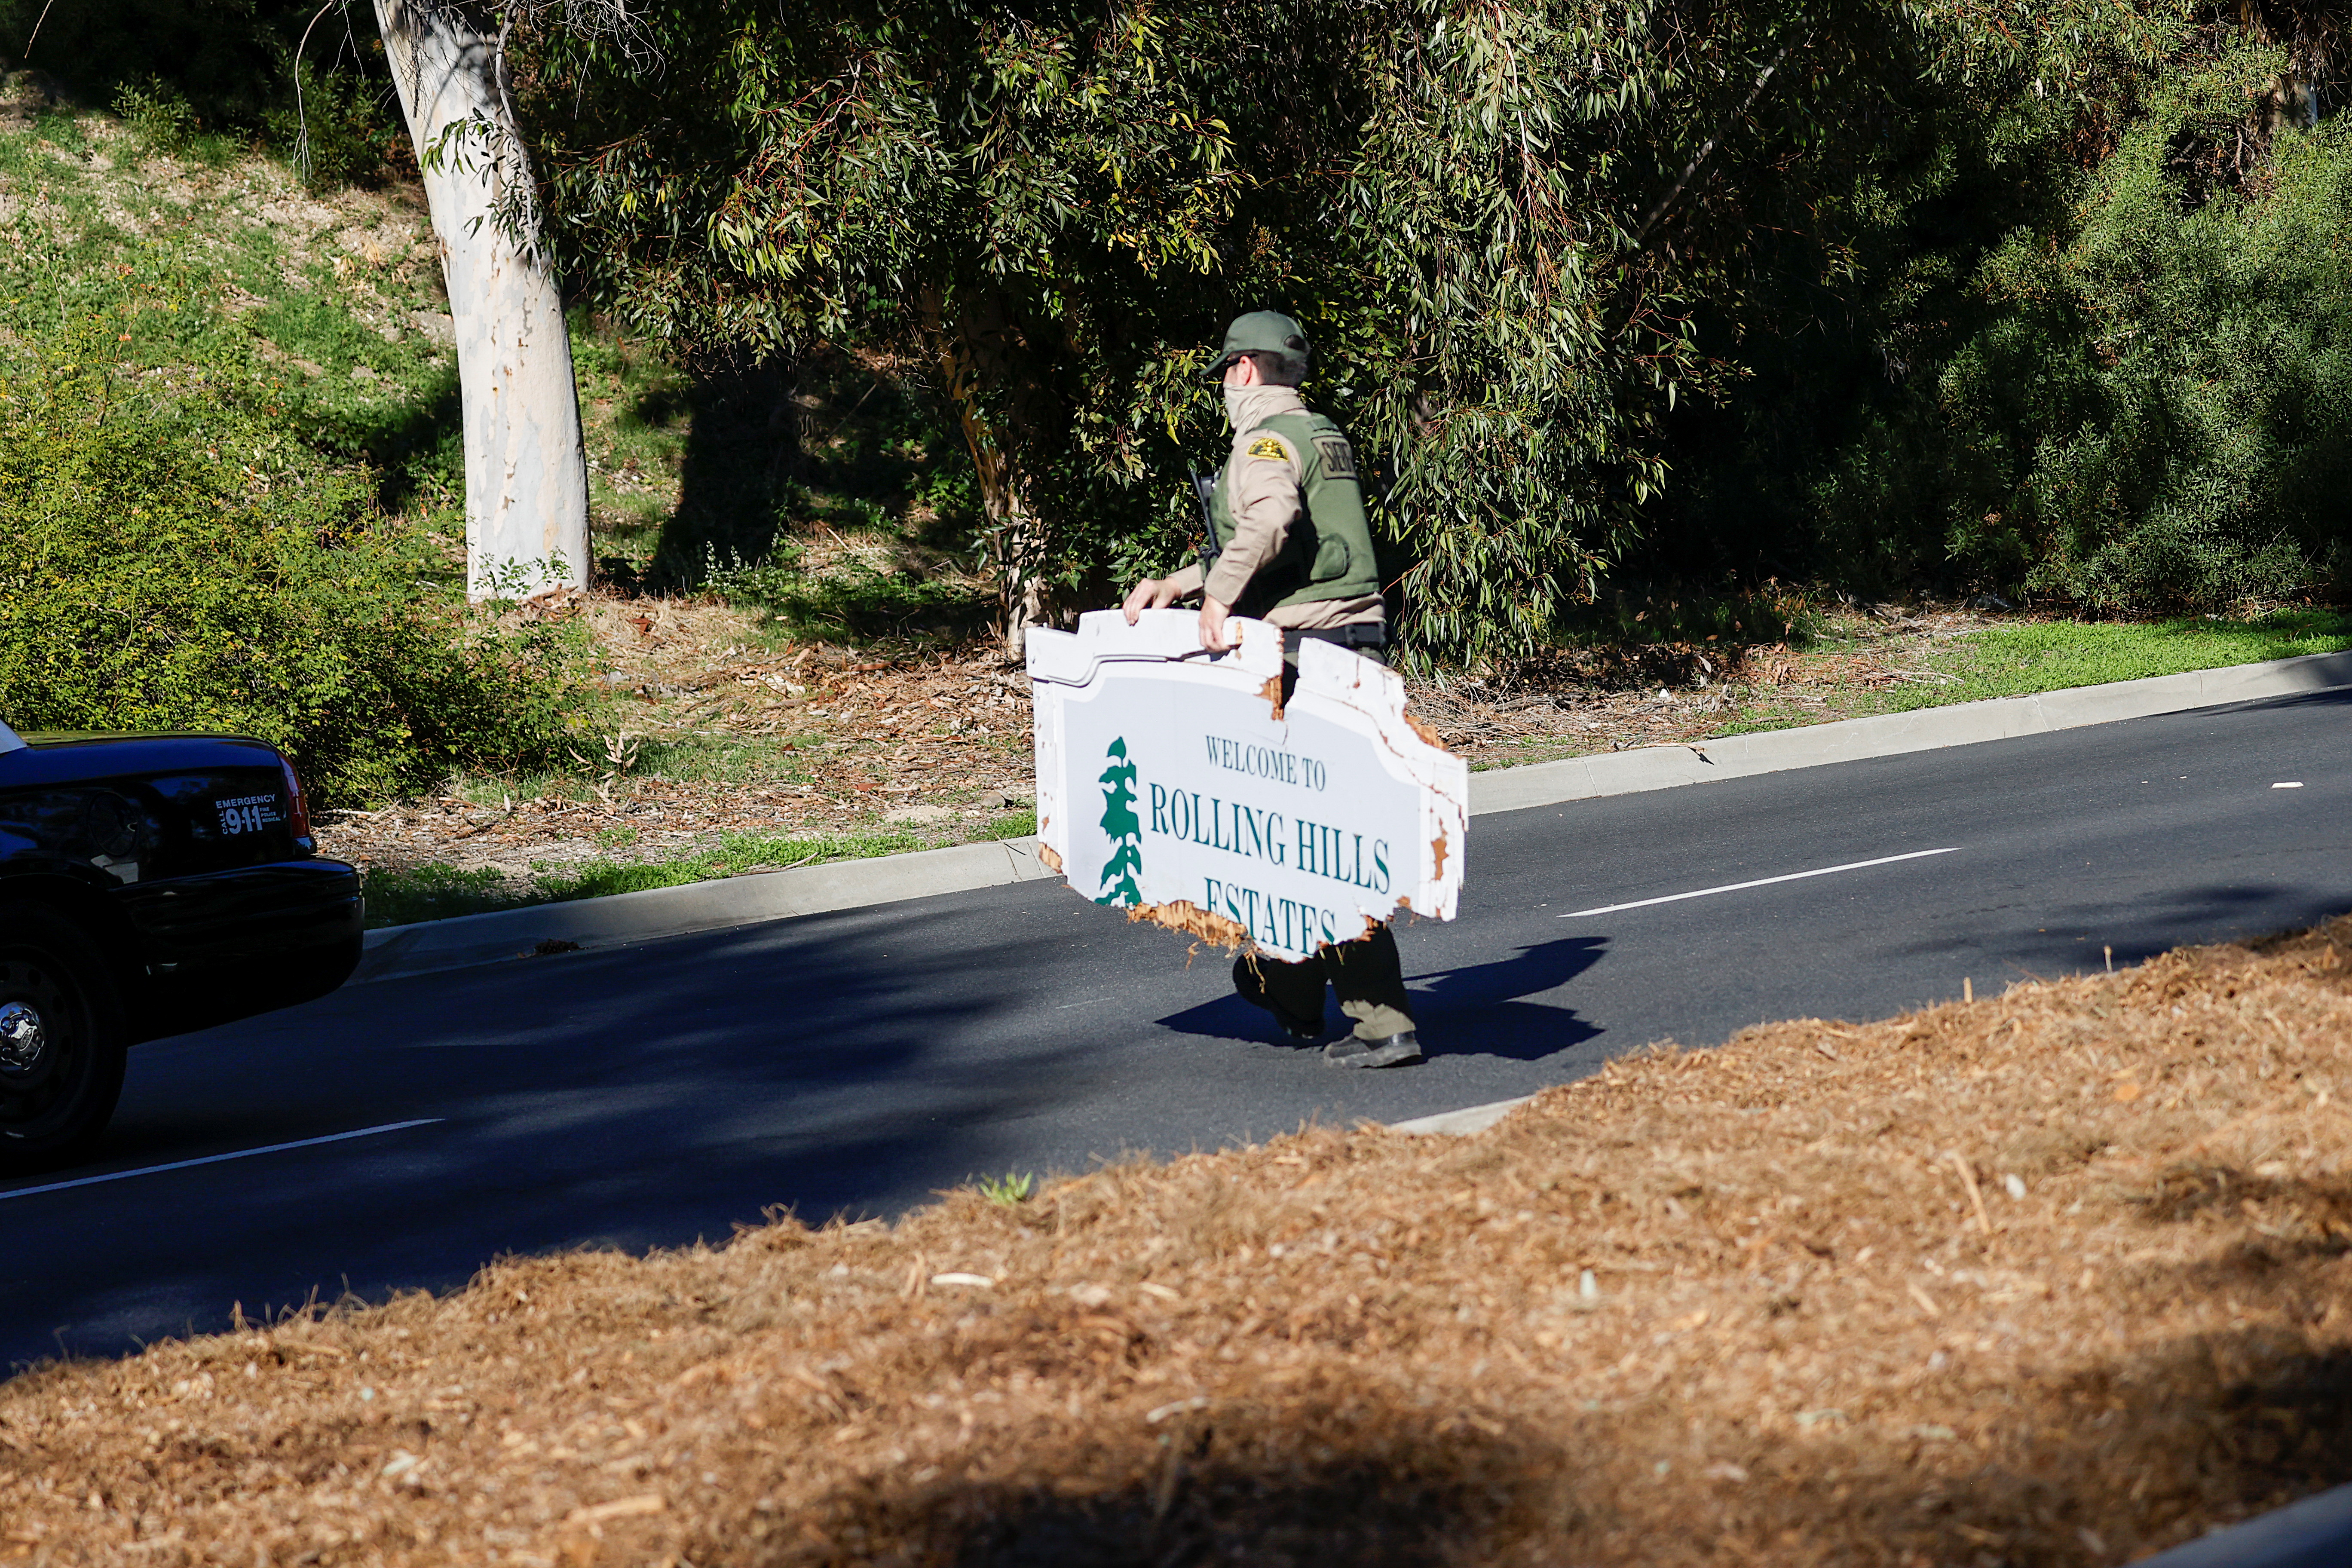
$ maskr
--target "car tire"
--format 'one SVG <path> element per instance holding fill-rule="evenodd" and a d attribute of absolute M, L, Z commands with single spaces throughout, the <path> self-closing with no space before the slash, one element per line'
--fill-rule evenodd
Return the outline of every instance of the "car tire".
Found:
<path fill-rule="evenodd" d="M 123 1085 L 128 1032 L 119 988 L 100 950 L 81 928 L 62 917 L 38 910 L 0 911 L 0 1170 L 25 1171 L 68 1162 L 86 1151 L 107 1124 Z"/>

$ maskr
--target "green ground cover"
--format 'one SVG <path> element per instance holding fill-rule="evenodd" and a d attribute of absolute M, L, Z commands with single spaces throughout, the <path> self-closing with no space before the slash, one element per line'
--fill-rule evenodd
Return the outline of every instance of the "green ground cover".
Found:
<path fill-rule="evenodd" d="M 2145 623 L 2023 622 L 1988 628 L 1948 645 L 1948 651 L 1927 661 L 1926 668 L 1951 677 L 1952 684 L 1890 693 L 1887 710 L 1901 710 L 2338 651 L 2352 647 L 2352 616 L 2333 609 L 2280 611 L 2245 622 L 2208 616 Z"/>
<path fill-rule="evenodd" d="M 1473 753 L 1475 770 L 1515 766 L 1643 746 L 1805 726 L 1861 717 L 2352 649 L 2352 614 L 2327 607 L 2283 608 L 2227 618 L 2208 616 L 2141 622 L 2081 622 L 2017 613 L 1969 624 L 1958 611 L 1926 612 L 1895 619 L 1833 607 L 1785 606 L 1780 644 L 1746 647 L 1737 659 L 1717 650 L 1727 638 L 1705 630 L 1736 614 L 1752 624 L 1763 618 L 1744 604 L 1727 611 L 1700 595 L 1621 608 L 1614 626 L 1579 639 L 1580 655 L 1598 651 L 1635 669 L 1653 664 L 1647 679 L 1625 680 L 1626 669 L 1614 669 L 1614 691 L 1575 702 L 1566 729 L 1481 744 Z M 1668 679 L 1656 671 L 1666 666 L 1683 671 Z"/>
<path fill-rule="evenodd" d="M 1857 678 L 1798 690 L 1735 684 L 1724 719 L 1711 732 L 1733 734 L 2188 672 L 2352 648 L 2352 615 L 2331 608 L 2277 610 L 2242 621 L 2206 616 L 2148 622 L 2085 622 L 2025 618 L 1974 630 L 1892 657 L 1880 653 L 1884 638 L 1827 632 L 1803 645 L 1807 653 L 1874 655 L 1898 679 L 1889 686 Z"/>
<path fill-rule="evenodd" d="M 907 829 L 861 834 L 798 836 L 727 835 L 719 845 L 674 860 L 640 861 L 603 858 L 562 862 L 533 861 L 525 884 L 494 868 L 462 868 L 437 863 L 409 868 L 372 868 L 364 877 L 368 926 L 377 928 L 670 887 L 741 875 L 946 847 L 948 843 L 995 840 L 1028 836 L 1035 831 L 1034 812 L 1021 812 L 985 825 L 968 836 L 950 839 Z M 626 847 L 627 840 L 617 837 L 610 847 Z"/>
<path fill-rule="evenodd" d="M 380 195 L 314 200 L 267 160 L 165 152 L 110 116 L 49 112 L 0 132 L 0 706 L 19 728 L 55 730 L 185 729 L 253 734 L 287 749 L 325 808 L 382 802 L 429 787 L 455 768 L 499 770 L 552 764 L 601 718 L 579 640 L 551 626 L 520 630 L 464 609 L 455 583 L 454 508 L 430 461 L 404 469 L 385 444 L 447 388 L 447 357 L 413 319 L 435 305 L 433 248 L 414 217 Z"/>
<path fill-rule="evenodd" d="M 238 137 L 192 133 L 168 114 L 77 109 L 0 123 L 1 389 L 24 482 L 0 571 L 16 587 L 17 644 L 89 615 L 121 613 L 121 594 L 26 595 L 20 575 L 67 584 L 138 581 L 162 641 L 224 679 L 184 680 L 126 640 L 115 670 L 87 663 L 66 686 L 0 669 L 0 693 L 18 724 L 44 728 L 197 727 L 255 732 L 291 750 L 328 805 L 375 805 L 423 790 L 577 794 L 616 723 L 656 731 L 687 726 L 698 698 L 618 710 L 578 678 L 595 653 L 578 627 L 513 630 L 464 606 L 461 419 L 440 271 L 420 194 L 412 187 L 322 188 Z M 961 529 L 968 490 L 904 390 L 884 372 L 835 357 L 782 374 L 697 375 L 610 324 L 576 310 L 570 322 L 591 471 L 593 548 L 604 580 L 623 589 L 714 591 L 748 612 L 737 634 L 750 654 L 807 639 L 952 641 L 986 618 L 987 597 L 940 541 Z M 140 533 L 84 528 L 68 539 L 46 500 L 66 468 L 108 476 L 66 492 L 115 515 L 145 486 L 173 528 L 180 511 L 238 545 L 206 545 L 215 571 L 187 579 Z M 649 743 L 645 772 L 794 777 L 786 737 L 711 750 L 687 739 Z M 259 595 L 327 628 L 320 636 L 238 638 L 181 603 L 201 591 L 226 604 Z M 345 648 L 394 622 L 410 630 L 397 659 Z M 428 713 L 433 692 L 461 698 L 462 713 Z M 333 718 L 362 712 L 382 720 L 375 734 Z"/>
<path fill-rule="evenodd" d="M 928 847 L 920 836 L 905 832 L 799 837 L 730 834 L 717 847 L 677 860 L 644 862 L 601 858 L 564 862 L 534 861 L 523 885 L 494 868 L 462 868 L 436 863 L 405 869 L 373 868 L 364 878 L 369 926 L 381 927 L 689 884 L 752 872 L 912 851 Z"/>

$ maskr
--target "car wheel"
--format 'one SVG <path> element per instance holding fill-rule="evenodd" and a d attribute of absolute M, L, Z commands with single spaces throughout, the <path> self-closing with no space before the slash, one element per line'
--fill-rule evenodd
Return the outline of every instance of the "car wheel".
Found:
<path fill-rule="evenodd" d="M 118 993 L 98 948 L 79 928 L 58 917 L 34 911 L 0 913 L 0 1168 L 22 1170 L 69 1160 L 94 1141 L 111 1115 L 123 1081 L 127 1034 Z"/>

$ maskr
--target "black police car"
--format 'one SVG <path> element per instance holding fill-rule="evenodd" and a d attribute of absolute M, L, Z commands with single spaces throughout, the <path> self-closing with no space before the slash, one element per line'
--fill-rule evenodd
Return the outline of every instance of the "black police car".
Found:
<path fill-rule="evenodd" d="M 119 1098 L 129 1045 L 296 1004 L 333 991 L 361 958 L 363 928 L 359 877 L 351 866 L 317 857 L 299 782 L 287 759 L 268 743 L 233 737 L 163 734 L 19 734 L 0 722 L 0 1168 L 18 1170 L 58 1163 L 83 1152 L 106 1124 Z"/>

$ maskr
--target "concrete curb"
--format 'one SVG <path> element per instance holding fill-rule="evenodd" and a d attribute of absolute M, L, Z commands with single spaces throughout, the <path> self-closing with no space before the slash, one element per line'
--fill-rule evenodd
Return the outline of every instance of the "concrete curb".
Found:
<path fill-rule="evenodd" d="M 1464 1136 L 1485 1131 L 1496 1123 L 1513 1110 L 1528 1101 L 1533 1096 L 1524 1096 L 1388 1124 L 1387 1131 L 1413 1135 L 1444 1135 Z"/>
<path fill-rule="evenodd" d="M 2352 683 L 2352 653 L 2326 654 L 2093 686 L 1705 741 L 1696 746 L 1672 745 L 1473 773 L 1470 809 L 1475 815 L 1678 786 L 2042 733 L 2231 703 L 2303 694 Z"/>
<path fill-rule="evenodd" d="M 2337 1568 L 2352 1560 L 2352 1486 L 2340 1486 L 2141 1561 L 2137 1568 Z"/>
<path fill-rule="evenodd" d="M 898 901 L 935 894 L 1043 879 L 1054 875 L 1037 858 L 1035 837 L 1024 837 L 828 864 L 388 928 L 367 932 L 364 956 L 350 984 L 438 971 L 527 955 L 541 942 L 569 942 L 588 948 Z"/>
<path fill-rule="evenodd" d="M 1699 746 L 1662 746 L 1471 774 L 1470 799 L 1474 816 L 1955 746 L 2236 702 L 2305 693 L 2352 683 L 2352 653 L 2313 656 L 1706 741 Z M 1054 875 L 1035 858 L 1036 839 L 1022 838 L 843 862 L 373 931 L 352 984 L 522 956 L 542 941 L 604 946 L 1042 879 Z"/>

